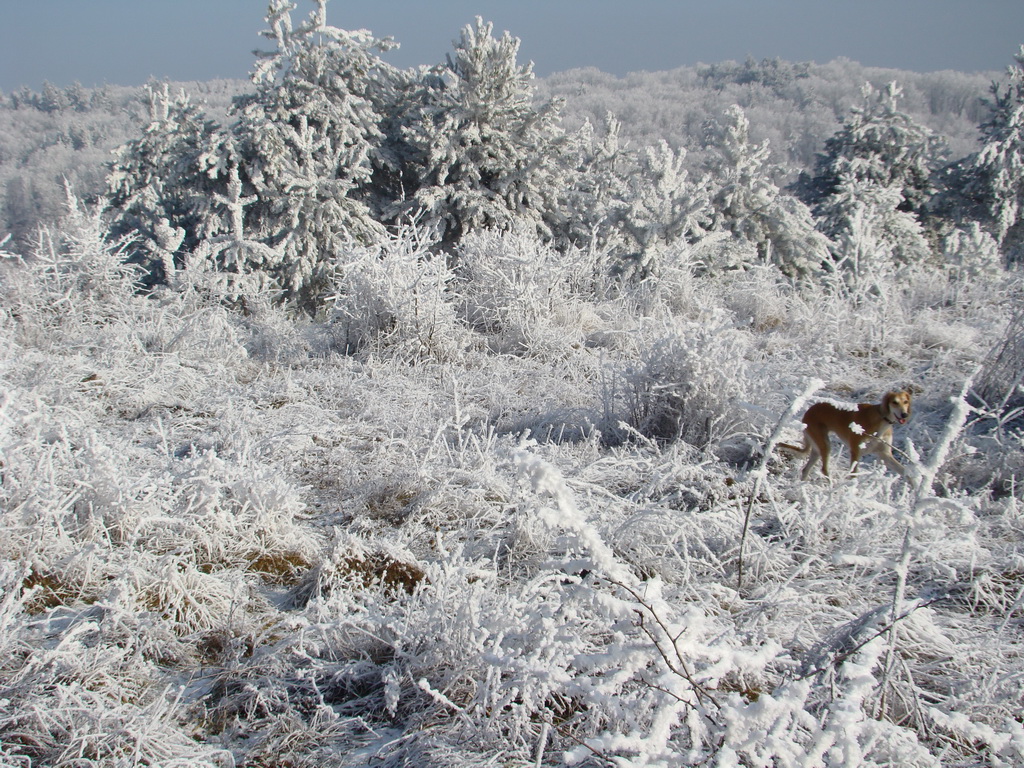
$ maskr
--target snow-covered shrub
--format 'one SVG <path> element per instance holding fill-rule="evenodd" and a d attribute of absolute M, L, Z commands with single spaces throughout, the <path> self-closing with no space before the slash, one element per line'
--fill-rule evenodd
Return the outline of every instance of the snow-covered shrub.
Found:
<path fill-rule="evenodd" d="M 327 264 L 334 253 L 353 240 L 369 244 L 383 233 L 365 198 L 383 135 L 383 97 L 393 70 L 376 55 L 394 46 L 389 40 L 376 39 L 367 30 L 347 31 L 326 24 L 326 0 L 318 1 L 308 20 L 293 27 L 290 16 L 294 4 L 275 0 L 268 11 L 269 37 L 276 42 L 276 51 L 261 56 L 252 73 L 254 92 L 235 101 L 229 137 L 204 160 L 226 189 L 219 202 L 222 221 L 219 231 L 263 244 L 249 268 L 270 272 L 278 285 L 310 312 L 319 306 L 328 283 Z M 244 181 L 237 193 L 231 190 L 235 171 Z M 242 213 L 244 232 L 228 224 Z"/>
<path fill-rule="evenodd" d="M 907 265 L 925 261 L 932 255 L 919 218 L 932 193 L 932 170 L 942 154 L 941 144 L 933 133 L 896 108 L 902 92 L 894 81 L 880 91 L 865 85 L 862 105 L 853 109 L 841 130 L 826 142 L 825 151 L 819 156 L 814 178 L 802 179 L 799 190 L 817 218 L 819 229 L 832 240 L 834 257 L 855 292 L 877 290 L 877 283 L 886 281 L 884 275 Z"/>
<path fill-rule="evenodd" d="M 1016 311 L 1012 316 L 1002 335 L 988 352 L 977 380 L 976 389 L 989 406 L 1001 411 L 1008 408 L 1016 408 L 1024 404 L 1024 312 Z"/>
<path fill-rule="evenodd" d="M 901 210 L 902 198 L 898 189 L 843 176 L 832 194 L 819 205 L 820 225 L 832 240 L 834 259 L 850 290 L 856 294 L 874 291 L 893 281 L 894 275 L 907 265 L 922 264 L 930 259 L 931 251 L 922 226 L 912 213 Z"/>
<path fill-rule="evenodd" d="M 485 230 L 476 232 L 465 238 L 458 251 L 456 291 L 459 309 L 469 326 L 486 337 L 489 346 L 494 352 L 526 355 L 559 356 L 582 346 L 599 321 L 591 306 L 572 290 L 574 270 L 571 262 L 529 232 Z"/>
<path fill-rule="evenodd" d="M 998 276 L 1002 270 L 1002 261 L 997 242 L 976 223 L 972 221 L 965 229 L 955 228 L 943 237 L 941 257 L 953 279 L 968 281 L 990 280 Z"/>
<path fill-rule="evenodd" d="M 620 229 L 621 202 L 627 198 L 628 179 L 635 162 L 620 141 L 621 122 L 610 113 L 605 116 L 603 134 L 599 134 L 588 119 L 576 134 L 569 134 L 565 154 L 569 173 L 567 185 L 561 193 L 562 223 L 558 236 L 560 240 L 594 252 L 601 252 L 613 248 L 628 248 L 628 239 Z"/>
<path fill-rule="evenodd" d="M 715 232 L 700 238 L 695 244 L 680 239 L 669 245 L 655 247 L 648 255 L 653 256 L 658 264 L 658 272 L 641 277 L 645 269 L 642 254 L 624 255 L 611 249 L 608 260 L 614 269 L 607 294 L 614 299 L 609 304 L 623 314 L 623 319 L 629 322 L 634 316 L 651 317 L 663 312 L 691 318 L 703 312 L 707 307 L 699 289 L 701 276 L 720 266 L 730 267 L 754 258 L 753 248 L 723 232 Z"/>
<path fill-rule="evenodd" d="M 732 311 L 737 325 L 759 333 L 767 333 L 783 329 L 792 322 L 790 304 L 801 295 L 773 264 L 723 274 L 709 288 L 716 288 L 721 291 L 721 299 L 725 307 Z"/>
<path fill-rule="evenodd" d="M 975 378 L 972 403 L 976 409 L 972 417 L 971 437 L 966 451 L 954 459 L 954 486 L 971 489 L 989 488 L 998 495 L 1008 494 L 1019 497 L 1022 490 L 1020 479 L 1024 466 L 1024 361 L 1024 314 L 1018 309 L 1012 313 L 1000 337 L 989 349 L 982 359 Z"/>
<path fill-rule="evenodd" d="M 151 84 L 146 87 L 149 103 L 149 122 L 141 135 L 118 148 L 107 180 L 107 201 L 111 210 L 112 234 L 130 239 L 132 260 L 145 268 L 148 282 L 171 280 L 176 270 L 184 265 L 186 253 L 197 246 L 210 232 L 209 214 L 214 202 L 216 182 L 206 174 L 202 157 L 217 140 L 219 126 L 205 116 L 202 109 L 192 104 L 184 91 L 172 95 L 169 86 L 158 87 Z"/>
<path fill-rule="evenodd" d="M 650 332 L 648 345 L 642 350 L 639 365 L 623 373 L 621 398 L 627 414 L 625 421 L 644 435 L 664 440 L 682 439 L 699 447 L 718 448 L 741 433 L 746 416 L 735 407 L 735 401 L 744 394 L 748 385 L 745 340 L 724 315 L 699 322 L 668 320 L 663 328 Z"/>
<path fill-rule="evenodd" d="M 102 325 L 117 324 L 128 309 L 138 286 L 136 268 L 125 263 L 125 250 L 123 242 L 110 242 L 100 211 L 87 209 L 68 191 L 65 218 L 54 226 L 39 229 L 29 255 L 24 258 L 11 254 L 3 254 L 4 304 L 7 312 L 19 318 L 19 336 L 30 337 L 33 333 L 65 326 L 73 329 L 79 323 Z"/>
<path fill-rule="evenodd" d="M 338 252 L 335 260 L 333 284 L 336 292 L 330 316 L 338 346 L 349 353 L 367 347 L 378 349 L 390 348 L 416 357 L 431 356 L 444 360 L 458 354 L 465 343 L 465 331 L 457 324 L 452 292 L 454 276 L 444 255 L 431 251 L 432 242 L 423 230 L 407 226 L 388 238 L 366 247 L 352 244 Z"/>

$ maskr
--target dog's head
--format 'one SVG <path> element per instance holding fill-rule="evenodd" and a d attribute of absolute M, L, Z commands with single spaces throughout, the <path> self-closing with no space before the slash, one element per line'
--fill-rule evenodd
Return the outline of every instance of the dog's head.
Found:
<path fill-rule="evenodd" d="M 893 391 L 887 392 L 883 399 L 883 412 L 890 423 L 894 423 L 905 424 L 910 417 L 911 413 L 911 407 L 912 395 L 909 389 Z"/>

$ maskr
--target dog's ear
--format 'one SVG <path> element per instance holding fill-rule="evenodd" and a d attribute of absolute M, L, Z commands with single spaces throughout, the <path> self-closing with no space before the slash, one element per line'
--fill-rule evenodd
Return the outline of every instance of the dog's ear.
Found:
<path fill-rule="evenodd" d="M 911 383 L 900 383 L 887 393 L 893 395 L 900 393 L 905 393 L 912 397 L 923 391 L 919 386 Z"/>

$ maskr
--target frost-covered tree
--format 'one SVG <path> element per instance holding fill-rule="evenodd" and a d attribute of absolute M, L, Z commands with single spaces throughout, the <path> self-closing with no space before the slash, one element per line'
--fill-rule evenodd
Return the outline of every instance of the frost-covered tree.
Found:
<path fill-rule="evenodd" d="M 228 182 L 224 191 L 214 194 L 211 202 L 217 211 L 218 233 L 203 240 L 193 253 L 191 269 L 187 275 L 168 276 L 173 288 L 187 283 L 214 292 L 224 301 L 241 303 L 247 307 L 249 296 L 280 291 L 281 287 L 273 278 L 284 260 L 282 250 L 250 235 L 245 224 L 246 209 L 259 200 L 256 194 L 245 195 L 237 164 L 232 164 L 228 171 Z"/>
<path fill-rule="evenodd" d="M 1001 271 L 1002 261 L 997 243 L 993 237 L 982 228 L 978 222 L 970 222 L 963 228 L 953 228 L 941 237 L 942 259 L 951 275 L 971 281 L 982 280 L 993 280 Z"/>
<path fill-rule="evenodd" d="M 658 272 L 659 260 L 667 249 L 681 242 L 691 243 L 706 235 L 713 223 L 707 176 L 691 178 L 685 162 L 686 150 L 673 148 L 663 140 L 658 145 L 645 147 L 638 156 L 638 169 L 629 179 L 624 198 L 618 204 L 615 213 L 617 223 L 630 251 L 625 261 L 626 270 L 642 277 Z"/>
<path fill-rule="evenodd" d="M 966 198 L 974 203 L 982 217 L 987 219 L 992 233 L 1010 261 L 1019 261 L 1024 253 L 1024 142 L 1024 45 L 1014 57 L 1015 65 L 1008 67 L 1006 87 L 994 82 L 991 89 L 990 111 L 987 118 L 980 126 L 982 148 L 978 153 L 969 157 L 955 177 L 960 183 Z"/>
<path fill-rule="evenodd" d="M 247 207 L 244 222 L 249 237 L 268 246 L 258 267 L 269 271 L 286 293 L 311 308 L 327 280 L 326 267 L 331 254 L 351 241 L 370 242 L 382 232 L 364 198 L 372 175 L 374 155 L 383 138 L 376 91 L 390 70 L 376 54 L 391 47 L 391 42 L 374 38 L 367 30 L 347 31 L 326 24 L 326 0 L 319 0 L 308 21 L 294 28 L 289 14 L 295 5 L 284 0 L 273 0 L 267 18 L 270 28 L 265 34 L 276 42 L 275 51 L 261 55 L 253 74 L 254 92 L 235 101 L 232 146 L 210 161 L 219 164 L 216 170 L 228 184 L 233 179 L 222 172 L 236 165 L 245 196 L 256 196 Z M 265 263 L 271 253 L 277 255 L 278 263 Z"/>
<path fill-rule="evenodd" d="M 798 185 L 799 194 L 813 207 L 827 204 L 827 199 L 849 180 L 865 182 L 888 189 L 896 189 L 901 196 L 899 210 L 920 213 L 933 192 L 932 173 L 943 153 L 942 141 L 930 130 L 897 107 L 903 92 L 896 83 L 892 82 L 878 91 L 869 84 L 862 89 L 863 103 L 852 109 L 842 128 L 825 142 L 824 150 L 818 157 L 813 178 L 803 178 Z"/>
<path fill-rule="evenodd" d="M 579 131 L 568 138 L 565 163 L 570 171 L 569 183 L 564 187 L 561 205 L 564 222 L 560 235 L 566 242 L 579 246 L 599 249 L 621 246 L 621 202 L 626 198 L 627 180 L 633 169 L 632 159 L 623 151 L 620 139 L 621 123 L 612 113 L 605 116 L 604 130 L 599 134 L 588 119 Z"/>
<path fill-rule="evenodd" d="M 795 197 L 782 192 L 772 179 L 773 171 L 769 163 L 770 153 L 767 139 L 757 144 L 752 143 L 749 137 L 749 123 L 741 107 L 735 105 L 726 111 L 723 121 L 714 123 L 713 136 L 716 154 L 708 164 L 713 187 L 711 202 L 714 213 L 714 225 L 753 245 L 761 261 L 775 263 L 783 272 L 792 276 L 804 276 L 818 272 L 829 257 L 829 240 L 817 230 L 809 208 Z"/>
<path fill-rule="evenodd" d="M 448 62 L 423 72 L 409 95 L 401 130 L 412 163 L 415 189 L 408 191 L 408 200 L 395 208 L 394 215 L 419 214 L 424 222 L 441 228 L 443 243 L 450 246 L 471 230 L 482 227 L 510 228 L 514 222 L 532 227 L 544 236 L 551 236 L 561 181 L 561 146 L 565 137 L 559 126 L 559 102 L 536 105 L 532 64 L 520 65 L 517 60 L 520 41 L 506 32 L 499 39 L 493 36 L 493 25 L 480 19 L 465 27 Z"/>
<path fill-rule="evenodd" d="M 234 100 L 229 126 L 220 129 L 184 106 L 167 106 L 143 138 L 124 147 L 112 175 L 112 205 L 119 211 L 120 229 L 140 232 L 159 264 L 168 261 L 155 231 L 158 223 L 187 231 L 174 258 L 181 267 L 193 250 L 226 272 L 259 272 L 286 296 L 312 312 L 328 283 L 332 254 L 352 242 L 370 242 L 383 233 L 368 202 L 378 148 L 383 144 L 382 109 L 393 70 L 376 56 L 393 45 L 366 32 L 341 30 L 326 24 L 326 0 L 319 0 L 307 21 L 295 27 L 291 20 L 292 2 L 272 0 L 266 19 L 270 27 L 264 34 L 277 44 L 273 51 L 260 54 L 251 79 L 255 90 Z M 167 279 L 166 271 L 156 267 L 157 279 Z"/>
<path fill-rule="evenodd" d="M 216 190 L 216 183 L 205 171 L 203 158 L 217 141 L 220 127 L 207 118 L 182 92 L 172 97 L 169 86 L 148 85 L 150 122 L 140 137 L 123 145 L 117 150 L 108 179 L 108 203 L 114 214 L 111 226 L 112 234 L 117 237 L 131 234 L 137 241 L 133 260 L 143 263 L 148 269 L 150 282 L 165 281 L 174 265 L 183 266 L 186 253 L 197 246 L 210 231 L 210 195 Z M 185 232 L 171 251 L 167 251 L 168 239 L 162 228 L 168 227 Z"/>
<path fill-rule="evenodd" d="M 922 225 L 913 214 L 900 209 L 902 197 L 899 191 L 867 180 L 845 177 L 836 190 L 820 208 L 820 226 L 831 236 L 835 263 L 844 275 L 848 285 L 856 291 L 873 289 L 884 285 L 886 279 L 903 266 L 926 261 L 931 253 Z"/>
<path fill-rule="evenodd" d="M 68 108 L 70 104 L 68 97 L 64 90 L 59 88 L 48 81 L 44 81 L 39 103 L 39 108 L 45 112 L 60 112 Z"/>
<path fill-rule="evenodd" d="M 941 145 L 932 132 L 898 110 L 897 105 L 901 93 L 895 82 L 879 91 L 865 85 L 863 105 L 853 109 L 843 128 L 826 142 L 825 150 L 819 157 L 815 177 L 797 186 L 817 217 L 819 230 L 832 240 L 835 261 L 843 267 L 854 284 L 860 286 L 904 265 L 924 261 L 931 253 L 919 217 L 932 192 L 932 169 L 941 152 Z"/>

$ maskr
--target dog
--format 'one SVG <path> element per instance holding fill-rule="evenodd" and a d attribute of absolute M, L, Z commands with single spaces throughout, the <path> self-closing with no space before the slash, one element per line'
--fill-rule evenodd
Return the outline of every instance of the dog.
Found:
<path fill-rule="evenodd" d="M 829 476 L 830 433 L 835 433 L 847 444 L 850 454 L 850 473 L 854 473 L 863 452 L 874 454 L 882 459 L 888 467 L 906 478 L 905 467 L 892 456 L 893 427 L 897 424 L 904 424 L 910 419 L 912 395 L 909 389 L 887 391 L 880 404 L 862 403 L 855 406 L 844 407 L 828 402 L 819 402 L 809 407 L 802 418 L 804 426 L 804 440 L 803 447 L 781 442 L 779 448 L 797 455 L 807 455 L 808 459 L 800 475 L 805 481 L 816 461 L 820 458 L 822 475 Z"/>

